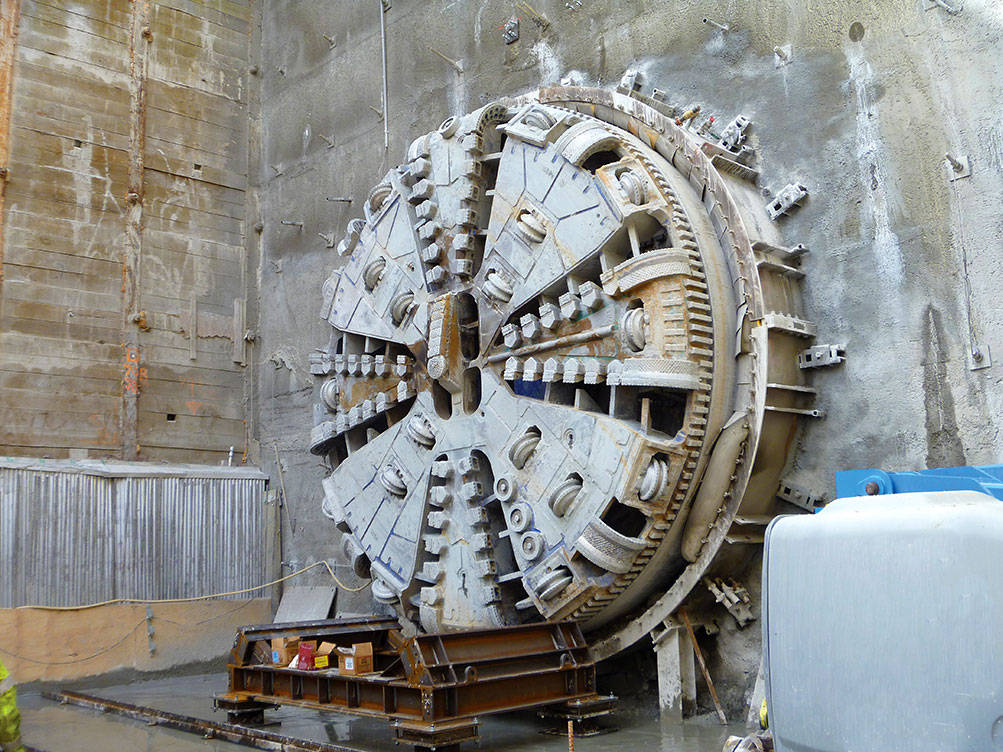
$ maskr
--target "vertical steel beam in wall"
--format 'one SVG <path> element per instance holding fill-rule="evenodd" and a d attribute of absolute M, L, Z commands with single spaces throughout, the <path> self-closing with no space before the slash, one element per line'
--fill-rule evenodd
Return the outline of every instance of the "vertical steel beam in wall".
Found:
<path fill-rule="evenodd" d="M 2 302 L 5 208 L 5 191 L 8 174 L 10 123 L 13 88 L 13 71 L 20 16 L 20 0 L 0 0 L 0 302 Z"/>
<path fill-rule="evenodd" d="M 382 99 L 383 97 L 382 111 L 384 126 L 385 150 L 389 149 L 389 112 L 388 89 L 387 50 L 386 24 L 385 15 L 389 7 L 389 0 L 379 0 L 381 19 L 380 25 L 381 35 L 383 84 Z"/>
<path fill-rule="evenodd" d="M 124 212 L 125 226 L 122 268 L 122 313 L 124 368 L 121 391 L 120 429 L 123 459 L 135 459 L 139 453 L 137 429 L 138 399 L 143 370 L 140 359 L 139 344 L 140 322 L 139 293 L 144 193 L 144 164 L 146 121 L 146 85 L 149 49 L 152 38 L 150 23 L 150 0 L 132 0 L 132 30 L 130 44 L 130 88 L 129 180 Z"/>

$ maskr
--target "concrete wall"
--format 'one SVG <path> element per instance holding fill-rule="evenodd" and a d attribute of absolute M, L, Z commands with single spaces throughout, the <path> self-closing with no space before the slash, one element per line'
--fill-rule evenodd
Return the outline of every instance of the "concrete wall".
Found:
<path fill-rule="evenodd" d="M 807 185 L 811 195 L 799 213 L 781 221 L 787 242 L 807 244 L 806 317 L 818 323 L 820 343 L 846 344 L 849 358 L 843 366 L 813 375 L 826 418 L 805 425 L 788 477 L 831 498 L 836 469 L 876 466 L 897 470 L 1003 461 L 998 422 L 1003 396 L 999 375 L 1003 356 L 1003 315 L 993 296 L 999 286 L 1003 142 L 997 107 L 1003 96 L 999 46 L 1003 30 L 1003 10 L 994 0 L 967 0 L 957 16 L 922 0 L 879 2 L 775 0 L 735 3 L 586 0 L 580 11 L 568 12 L 562 0 L 538 0 L 531 4 L 552 22 L 543 33 L 522 13 L 521 40 L 505 46 L 499 28 L 514 10 L 509 4 L 458 0 L 423 3 L 395 0 L 388 14 L 390 150 L 382 148 L 379 10 L 376 0 L 343 2 L 273 0 L 264 8 L 262 58 L 262 259 L 260 281 L 263 311 L 258 367 L 261 441 L 280 449 L 294 528 L 283 539 L 290 568 L 335 553 L 336 532 L 320 513 L 322 463 L 305 451 L 316 387 L 308 374 L 307 353 L 327 343 L 328 329 L 318 318 L 321 282 L 339 261 L 320 234 L 340 235 L 382 173 L 402 160 L 408 142 L 448 117 L 501 97 L 562 80 L 613 87 L 627 67 L 637 67 L 677 105 L 699 103 L 722 124 L 740 113 L 752 119 L 752 144 L 758 149 L 763 201 L 790 181 Z M 945 174 L 944 152 L 971 158 L 972 177 L 952 183 Z M 991 349 L 1000 362 L 982 370 L 968 370 L 971 344 Z M 775 67 L 774 45 L 793 45 L 791 63 Z M 343 608 L 364 608 L 365 601 L 342 596 Z M 706 17 L 730 27 L 725 33 L 701 21 Z M 431 49 L 461 63 L 461 74 Z M 352 197 L 352 205 L 327 201 L 326 197 Z"/>
<path fill-rule="evenodd" d="M 245 218 L 257 169 L 256 102 L 247 60 L 258 41 L 257 9 L 250 0 L 139 0 L 135 2 L 2 0 L 0 30 L 0 165 L 8 170 L 0 192 L 0 454 L 58 457 L 110 457 L 217 463 L 234 447 L 239 462 L 247 448 L 248 328 L 253 328 L 254 307 L 246 305 L 248 257 Z"/>

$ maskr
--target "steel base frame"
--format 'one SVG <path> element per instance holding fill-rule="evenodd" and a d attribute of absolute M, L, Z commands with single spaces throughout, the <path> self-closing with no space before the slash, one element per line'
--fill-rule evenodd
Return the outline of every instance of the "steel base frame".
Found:
<path fill-rule="evenodd" d="M 478 739 L 479 716 L 524 709 L 545 708 L 550 715 L 578 720 L 612 713 L 616 698 L 597 694 L 595 683 L 595 661 L 578 625 L 571 622 L 547 622 L 503 628 L 420 635 L 405 639 L 396 620 L 380 618 L 329 620 L 243 627 L 238 631 L 228 667 L 229 691 L 214 698 L 216 708 L 226 710 L 231 723 L 262 723 L 264 709 L 284 705 L 387 719 L 397 741 L 429 749 L 442 749 Z M 374 649 L 374 673 L 351 676 L 331 670 L 298 670 L 253 662 L 256 643 L 284 637 L 329 642 L 340 647 L 370 641 Z"/>

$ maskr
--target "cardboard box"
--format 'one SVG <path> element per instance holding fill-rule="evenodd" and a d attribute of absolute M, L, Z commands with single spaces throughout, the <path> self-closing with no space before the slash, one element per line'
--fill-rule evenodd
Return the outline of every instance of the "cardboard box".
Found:
<path fill-rule="evenodd" d="M 331 667 L 331 654 L 336 652 L 336 647 L 333 643 L 321 642 L 314 655 L 314 668 L 319 670 L 322 669 L 327 669 Z"/>
<path fill-rule="evenodd" d="M 253 647 L 251 661 L 253 665 L 269 665 L 272 661 L 272 653 L 270 644 L 266 641 L 255 641 Z"/>
<path fill-rule="evenodd" d="M 299 638 L 274 638 L 271 642 L 271 650 L 272 663 L 275 665 L 288 666 L 297 655 L 299 646 Z"/>
<path fill-rule="evenodd" d="M 351 648 L 341 647 L 337 648 L 339 660 L 339 673 L 350 675 L 357 675 L 373 672 L 373 643 L 355 643 Z"/>
<path fill-rule="evenodd" d="M 314 670 L 314 653 L 317 645 L 316 641 L 302 641 L 299 646 L 297 659 L 296 668 L 303 670 Z"/>

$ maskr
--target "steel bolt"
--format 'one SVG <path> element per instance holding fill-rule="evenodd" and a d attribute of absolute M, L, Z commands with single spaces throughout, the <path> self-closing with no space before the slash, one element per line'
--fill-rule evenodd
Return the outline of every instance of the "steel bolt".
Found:
<path fill-rule="evenodd" d="M 872 481 L 866 484 L 864 490 L 867 495 L 878 495 L 880 490 L 879 486 L 876 482 Z"/>

